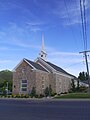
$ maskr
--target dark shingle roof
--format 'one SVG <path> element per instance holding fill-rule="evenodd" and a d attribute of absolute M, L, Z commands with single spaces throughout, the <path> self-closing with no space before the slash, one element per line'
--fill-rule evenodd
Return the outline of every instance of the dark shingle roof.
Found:
<path fill-rule="evenodd" d="M 27 59 L 24 59 L 34 67 L 39 70 L 41 70 L 47 72 L 43 67 L 36 63 Z"/>
<path fill-rule="evenodd" d="M 68 73 L 66 71 L 59 67 L 49 62 L 45 62 L 48 64 L 57 71 L 58 71 L 71 76 L 74 77 L 75 77 L 75 76 Z"/>

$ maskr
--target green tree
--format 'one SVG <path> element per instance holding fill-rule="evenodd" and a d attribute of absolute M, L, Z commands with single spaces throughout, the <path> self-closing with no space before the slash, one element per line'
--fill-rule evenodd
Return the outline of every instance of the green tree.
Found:
<path fill-rule="evenodd" d="M 52 94 L 52 89 L 50 84 L 49 86 L 49 90 L 48 88 L 49 92 L 49 96 L 53 95 Z"/>
<path fill-rule="evenodd" d="M 31 95 L 30 93 L 31 97 L 35 97 L 36 95 L 36 90 L 34 86 L 31 91 Z"/>
<path fill-rule="evenodd" d="M 0 93 L 5 94 L 6 94 L 8 88 L 8 92 L 11 92 L 12 90 L 12 85 L 13 73 L 11 71 L 7 70 L 2 70 L 4 71 L 0 71 Z"/>
<path fill-rule="evenodd" d="M 77 81 L 77 90 L 78 92 L 80 87 L 79 82 L 79 78 Z"/>
<path fill-rule="evenodd" d="M 88 77 L 87 72 L 83 72 L 85 71 L 81 72 L 80 71 L 78 78 L 82 81 L 88 80 Z"/>
<path fill-rule="evenodd" d="M 75 88 L 75 83 L 73 79 L 72 78 L 71 89 L 74 93 L 76 89 Z"/>
<path fill-rule="evenodd" d="M 6 81 L 2 81 L 4 82 L 0 84 L 0 92 L 5 95 L 6 95 L 7 91 L 6 92 L 7 82 Z"/>
<path fill-rule="evenodd" d="M 52 89 L 50 84 L 48 88 L 47 86 L 46 89 L 44 91 L 45 96 L 48 97 L 46 96 L 51 96 L 52 94 Z"/>
<path fill-rule="evenodd" d="M 8 84 L 8 90 L 12 92 L 12 82 L 11 80 Z"/>
<path fill-rule="evenodd" d="M 0 82 L 6 81 L 5 80 L 9 82 L 10 81 L 12 81 L 13 77 L 13 73 L 11 71 L 7 70 L 2 70 L 4 71 L 0 71 Z"/>
<path fill-rule="evenodd" d="M 45 88 L 44 93 L 46 97 L 49 96 L 49 88 L 47 86 L 46 89 Z"/>
<path fill-rule="evenodd" d="M 86 71 L 86 80 L 88 80 L 88 75 Z"/>

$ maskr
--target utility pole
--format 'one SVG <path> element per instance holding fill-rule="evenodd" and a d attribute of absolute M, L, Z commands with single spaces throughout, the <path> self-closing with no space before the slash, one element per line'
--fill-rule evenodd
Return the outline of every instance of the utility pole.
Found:
<path fill-rule="evenodd" d="M 89 71 L 88 62 L 87 55 L 88 57 L 87 53 L 90 52 L 90 50 L 86 50 L 86 51 L 79 52 L 79 53 L 83 53 L 84 54 L 86 66 L 88 78 L 89 90 L 88 92 L 90 93 L 90 82 Z"/>

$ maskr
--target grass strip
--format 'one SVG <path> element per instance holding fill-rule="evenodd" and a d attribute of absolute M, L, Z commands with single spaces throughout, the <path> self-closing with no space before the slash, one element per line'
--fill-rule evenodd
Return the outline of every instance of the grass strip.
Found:
<path fill-rule="evenodd" d="M 70 94 L 66 94 L 59 96 L 54 97 L 59 99 L 61 98 L 65 98 L 68 99 L 66 98 L 70 99 L 69 98 L 73 99 L 78 98 L 90 98 L 90 93 L 68 93 Z"/>

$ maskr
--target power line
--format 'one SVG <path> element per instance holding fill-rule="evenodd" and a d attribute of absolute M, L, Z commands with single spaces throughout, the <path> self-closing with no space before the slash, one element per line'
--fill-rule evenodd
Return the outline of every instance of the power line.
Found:
<path fill-rule="evenodd" d="M 80 9 L 81 15 L 82 29 L 83 40 L 84 46 L 84 50 L 87 50 L 87 36 L 86 23 L 86 11 L 85 4 L 85 0 L 80 0 Z"/>
<path fill-rule="evenodd" d="M 88 60 L 87 55 L 88 57 L 87 53 L 90 52 L 90 50 L 87 50 L 87 37 L 86 24 L 86 13 L 85 4 L 85 0 L 80 0 L 80 8 L 81 14 L 82 28 L 83 37 L 84 45 L 84 50 L 85 51 L 79 52 L 84 54 L 86 66 L 88 78 L 89 90 L 90 93 L 90 80 L 89 73 Z"/>
<path fill-rule="evenodd" d="M 64 68 L 67 68 L 65 69 L 70 68 L 77 65 L 81 64 L 83 62 L 76 62 L 78 63 L 74 63 Z"/>
<path fill-rule="evenodd" d="M 85 48 L 87 51 L 87 31 L 86 27 L 87 29 L 86 24 L 86 9 L 85 4 L 85 0 L 83 0 L 83 4 L 84 12 L 84 20 L 85 32 L 85 42 L 86 40 L 85 44 Z"/>
<path fill-rule="evenodd" d="M 69 13 L 68 6 L 67 6 L 66 0 L 64 0 L 65 11 L 66 11 L 67 17 L 68 18 L 68 21 L 71 24 L 72 21 L 71 20 L 70 12 Z M 71 31 L 73 39 L 75 40 L 75 44 L 76 44 L 77 40 L 76 40 L 76 36 L 75 36 L 72 26 L 69 27 Z M 69 8 L 69 9 L 71 9 Z M 70 6 L 69 6 L 70 7 Z M 77 49 L 77 48 L 76 49 Z"/>
<path fill-rule="evenodd" d="M 78 33 L 80 36 L 81 38 L 82 36 L 82 30 L 80 29 L 81 25 L 79 24 L 80 22 L 80 8 L 79 1 L 78 0 L 74 0 L 73 2 L 74 6 L 73 8 L 75 8 L 77 12 L 77 17 L 76 15 L 78 23 L 77 26 L 78 24 L 78 31 L 79 29 Z M 78 44 L 77 43 L 79 50 L 80 48 L 80 44 Z M 79 38 L 77 34 L 78 40 L 79 43 L 80 43 Z M 82 39 L 80 40 L 82 41 Z M 82 42 L 81 43 L 84 44 Z M 71 1 L 72 3 L 72 0 Z"/>
<path fill-rule="evenodd" d="M 84 26 L 83 13 L 83 9 L 82 4 L 82 0 L 80 0 L 80 6 L 81 18 L 82 28 L 82 32 L 84 44 L 84 51 L 85 49 L 85 41 L 84 30 Z"/>

